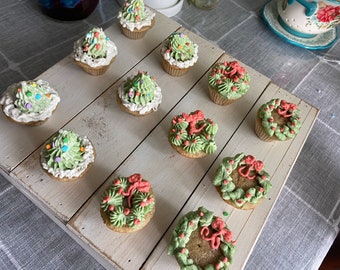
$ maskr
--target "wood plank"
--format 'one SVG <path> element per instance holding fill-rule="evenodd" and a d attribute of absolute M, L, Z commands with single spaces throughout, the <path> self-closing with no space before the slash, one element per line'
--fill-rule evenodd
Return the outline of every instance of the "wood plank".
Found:
<path fill-rule="evenodd" d="M 318 110 L 312 107 L 296 97 L 272 84 L 266 90 L 259 100 L 256 105 L 232 138 L 228 143 L 197 189 L 183 209 L 178 217 L 169 229 L 142 269 L 174 269 L 177 263 L 174 257 L 167 255 L 167 246 L 170 240 L 172 230 L 182 216 L 189 211 L 195 210 L 200 206 L 204 206 L 218 215 L 222 217 L 225 210 L 229 213 L 229 217 L 224 217 L 229 227 L 233 232 L 234 238 L 237 242 L 237 248 L 231 269 L 242 269 L 245 265 L 247 260 L 272 209 L 297 158 L 318 114 Z M 233 156 L 241 152 L 254 155 L 256 158 L 264 161 L 266 170 L 272 175 L 273 188 L 270 190 L 268 198 L 263 203 L 253 210 L 248 211 L 238 210 L 223 202 L 212 183 L 216 171 L 223 158 L 227 156 Z M 303 123 L 301 130 L 294 140 L 283 142 L 275 142 L 271 143 L 263 142 L 256 137 L 254 130 L 255 116 L 258 108 L 267 101 L 276 97 L 283 98 L 298 104 L 301 111 L 301 116 Z"/>
<path fill-rule="evenodd" d="M 107 72 L 103 75 L 99 76 L 92 76 L 86 73 L 80 68 L 74 64 L 71 54 L 40 75 L 37 79 L 42 79 L 48 81 L 59 93 L 61 97 L 61 101 L 53 115 L 47 122 L 40 126 L 34 127 L 29 127 L 13 123 L 7 120 L 4 115 L 0 112 L 0 149 L 2 149 L 2 154 L 0 157 L 0 163 L 3 170 L 10 171 L 29 155 L 57 130 L 63 126 L 73 117 L 89 104 L 109 87 L 123 76 L 134 66 L 153 50 L 171 33 L 181 26 L 174 21 L 169 19 L 160 13 L 157 13 L 156 18 L 157 23 L 146 35 L 144 39 L 138 40 L 130 40 L 121 33 L 117 20 L 111 26 L 105 30 L 106 35 L 115 43 L 118 49 L 118 55 Z"/>
<path fill-rule="evenodd" d="M 142 265 L 180 210 L 197 186 L 223 147 L 252 108 L 256 99 L 260 95 L 269 83 L 269 79 L 248 67 L 249 72 L 253 79 L 253 83 L 248 93 L 240 100 L 229 106 L 218 106 L 208 99 L 207 73 L 157 127 L 152 132 L 124 163 L 123 163 L 67 225 L 70 229 L 98 252 L 100 258 L 111 261 L 115 265 L 123 269 L 138 269 Z M 142 231 L 131 234 L 120 234 L 112 232 L 103 224 L 99 211 L 99 205 L 104 191 L 113 179 L 117 176 L 128 176 L 138 171 L 151 182 L 157 201 L 155 215 L 149 224 Z M 216 142 L 219 149 L 217 153 L 199 160 L 193 160 L 180 156 L 168 143 L 167 135 L 171 120 L 174 116 L 183 112 L 190 112 L 200 108 L 208 117 L 219 123 L 219 130 L 216 136 Z M 222 59 L 231 59 L 226 54 Z"/>
<path fill-rule="evenodd" d="M 122 78 L 69 123 L 65 127 L 89 138 L 94 145 L 97 155 L 97 159 L 89 172 L 79 181 L 67 184 L 55 181 L 45 174 L 40 167 L 39 159 L 40 149 L 38 149 L 16 168 L 12 171 L 11 176 L 16 179 L 30 192 L 37 197 L 63 221 L 67 222 L 91 195 L 140 143 L 148 134 L 187 93 L 206 72 L 209 67 L 220 57 L 223 51 L 219 49 L 210 49 L 209 54 L 202 53 L 197 64 L 184 76 L 177 78 L 172 77 L 162 70 L 160 56 L 160 47 L 158 47 L 125 76 L 135 75 L 138 70 L 145 70 L 155 77 L 162 90 L 163 96 L 163 101 L 158 111 L 144 117 L 136 117 L 122 111 L 116 103 L 115 94 L 118 87 L 126 77 Z M 201 48 L 207 47 L 207 42 L 194 34 L 189 35 Z"/>

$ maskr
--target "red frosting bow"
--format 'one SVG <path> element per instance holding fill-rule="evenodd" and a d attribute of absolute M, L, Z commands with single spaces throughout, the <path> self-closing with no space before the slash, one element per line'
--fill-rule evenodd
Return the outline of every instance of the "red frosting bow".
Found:
<path fill-rule="evenodd" d="M 281 100 L 281 102 L 280 106 L 277 110 L 278 114 L 286 118 L 291 117 L 292 115 L 292 111 L 296 110 L 297 106 L 296 105 L 292 103 L 288 103 L 287 101 L 283 100 Z"/>
<path fill-rule="evenodd" d="M 150 183 L 147 181 L 142 181 L 143 179 L 141 175 L 142 174 L 132 174 L 128 179 L 128 180 L 131 184 L 126 192 L 122 189 L 119 192 L 119 194 L 126 196 L 128 196 L 128 205 L 130 209 L 131 207 L 131 199 L 136 190 L 142 192 L 149 192 L 150 187 Z"/>
<path fill-rule="evenodd" d="M 259 172 L 263 169 L 264 165 L 265 164 L 261 161 L 255 160 L 257 159 L 253 156 L 249 155 L 245 157 L 244 161 L 246 165 L 240 166 L 238 170 L 238 173 L 242 176 L 248 178 L 249 180 L 253 180 L 256 176 L 255 174 L 252 176 L 250 176 L 251 171 L 254 170 L 257 172 Z"/>
<path fill-rule="evenodd" d="M 202 127 L 197 128 L 196 125 L 198 121 L 204 120 L 204 114 L 202 111 L 198 110 L 190 114 L 183 113 L 182 115 L 185 120 L 189 123 L 189 134 L 191 135 L 201 132 L 201 130 L 205 127 L 205 123 L 200 126 Z"/>
<path fill-rule="evenodd" d="M 214 220 L 211 225 L 215 232 L 209 237 L 210 231 L 208 226 L 202 227 L 200 233 L 203 240 L 210 241 L 210 245 L 212 249 L 218 249 L 220 245 L 221 239 L 222 236 L 226 242 L 230 242 L 232 238 L 232 232 L 229 230 L 225 228 L 225 223 L 221 218 L 217 217 Z"/>

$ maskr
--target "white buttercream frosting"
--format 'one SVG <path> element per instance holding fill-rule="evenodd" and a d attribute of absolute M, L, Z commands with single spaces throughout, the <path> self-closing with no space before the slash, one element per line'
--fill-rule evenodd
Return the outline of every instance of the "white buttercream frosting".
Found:
<path fill-rule="evenodd" d="M 74 43 L 74 47 L 73 56 L 74 60 L 79 61 L 88 65 L 92 67 L 106 66 L 109 65 L 112 59 L 117 56 L 118 52 L 118 50 L 114 42 L 110 40 L 107 41 L 107 56 L 104 58 L 98 58 L 96 59 L 83 52 L 82 44 L 83 42 L 83 38 L 81 38 Z"/>
<path fill-rule="evenodd" d="M 55 109 L 60 101 L 60 98 L 58 92 L 49 86 L 49 83 L 43 80 L 36 80 L 35 83 L 42 86 L 47 89 L 47 91 L 51 94 L 50 99 L 50 105 L 45 110 L 38 112 L 23 112 L 18 108 L 16 107 L 14 103 L 16 99 L 16 94 L 19 88 L 28 83 L 24 81 L 10 85 L 7 89 L 3 94 L 0 100 L 0 103 L 3 107 L 3 111 L 5 115 L 17 122 L 22 123 L 26 123 L 43 121 L 51 117 L 52 114 Z M 29 81 L 30 82 L 34 81 Z"/>
<path fill-rule="evenodd" d="M 81 176 L 90 164 L 94 162 L 95 158 L 95 154 L 93 145 L 92 144 L 89 139 L 85 136 L 81 137 L 80 135 L 79 138 L 81 143 L 84 147 L 85 148 L 83 156 L 83 160 L 78 163 L 76 167 L 72 169 L 65 170 L 59 169 L 61 168 L 53 169 L 54 168 L 48 166 L 47 161 L 43 156 L 41 152 L 41 164 L 43 168 L 44 169 L 49 173 L 55 177 L 58 178 L 66 178 L 70 179 L 75 178 Z"/>
<path fill-rule="evenodd" d="M 124 106 L 131 111 L 135 112 L 139 112 L 139 114 L 144 114 L 152 110 L 156 112 L 162 100 L 162 96 L 161 89 L 155 81 L 155 86 L 156 86 L 154 95 L 154 99 L 150 102 L 149 101 L 146 105 L 136 104 L 132 103 L 124 99 L 123 100 L 124 88 L 124 83 L 119 86 L 118 90 L 118 94 L 121 101 L 123 105 Z"/>
<path fill-rule="evenodd" d="M 137 22 L 132 22 L 124 18 L 121 11 L 119 11 L 118 16 L 119 21 L 121 25 L 125 28 L 130 29 L 128 30 L 133 31 L 136 29 L 138 30 L 145 26 L 151 26 L 153 18 L 155 17 L 155 13 L 151 11 L 152 10 L 147 7 L 145 7 L 145 10 L 146 18 L 141 21 Z"/>
<path fill-rule="evenodd" d="M 197 62 L 198 58 L 198 45 L 196 44 L 194 44 L 194 54 L 192 59 L 184 61 L 179 61 L 171 57 L 170 53 L 168 51 L 168 45 L 166 44 L 164 44 L 161 49 L 161 54 L 164 59 L 171 65 L 173 66 L 177 66 L 179 68 L 184 69 L 182 68 L 187 68 L 192 66 Z"/>

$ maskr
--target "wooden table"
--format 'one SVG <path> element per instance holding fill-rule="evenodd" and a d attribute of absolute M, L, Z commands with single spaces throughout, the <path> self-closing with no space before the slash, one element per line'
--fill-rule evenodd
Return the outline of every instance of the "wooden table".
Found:
<path fill-rule="evenodd" d="M 61 103 L 51 119 L 40 127 L 27 127 L 12 123 L 0 115 L 0 145 L 2 152 L 0 158 L 1 172 L 15 185 L 107 268 L 136 269 L 178 269 L 175 258 L 167 255 L 167 244 L 177 220 L 187 212 L 203 206 L 223 217 L 223 212 L 228 211 L 230 216 L 224 217 L 237 242 L 237 248 L 232 269 L 241 269 L 245 264 L 311 129 L 318 114 L 318 110 L 270 82 L 270 80 L 250 67 L 244 65 L 251 77 L 250 91 L 238 101 L 228 106 L 218 106 L 208 99 L 207 73 L 216 61 L 234 59 L 218 47 L 183 28 L 177 23 L 157 12 L 157 20 L 154 28 L 141 40 L 129 40 L 121 33 L 117 22 L 104 31 L 108 37 L 115 42 L 118 48 L 118 56 L 108 71 L 103 76 L 90 76 L 74 64 L 71 54 L 39 76 L 57 89 L 61 97 Z M 101 220 L 99 205 L 104 191 L 116 176 L 128 176 L 137 172 L 151 182 L 157 200 L 155 216 L 143 230 L 129 234 L 119 234 L 108 229 Z M 272 176 L 273 187 L 268 198 L 253 211 L 236 210 L 223 202 L 212 184 L 214 173 L 224 156 L 233 156 L 241 151 L 265 162 L 266 169 Z M 60 128 L 69 129 L 86 136 L 93 142 L 97 155 L 95 163 L 86 176 L 73 183 L 62 183 L 49 178 L 40 167 L 39 156 L 42 144 Z M 206 116 L 218 123 L 219 129 L 216 136 L 217 152 L 205 158 L 193 160 L 180 156 L 168 143 L 167 134 L 171 119 L 182 112 L 191 112 L 198 109 L 202 110 Z M 303 124 L 300 132 L 293 141 L 266 143 L 257 138 L 254 132 L 255 114 L 260 105 L 277 96 L 298 104 Z M 143 117 L 132 116 L 121 110 L 115 100 L 115 91 L 126 77 L 136 74 L 138 70 L 147 71 L 154 76 L 162 89 L 163 101 L 158 111 Z M 199 60 L 187 74 L 181 77 L 172 77 L 162 70 L 160 58 L 160 45 L 167 36 L 177 30 L 184 31 L 199 47 Z"/>

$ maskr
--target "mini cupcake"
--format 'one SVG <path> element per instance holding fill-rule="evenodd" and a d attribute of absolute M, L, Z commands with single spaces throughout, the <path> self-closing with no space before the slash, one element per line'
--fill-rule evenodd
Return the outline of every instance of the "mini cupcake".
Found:
<path fill-rule="evenodd" d="M 272 141 L 283 141 L 294 138 L 300 130 L 301 124 L 299 115 L 299 111 L 296 104 L 290 103 L 281 99 L 277 98 L 273 99 L 260 107 L 257 113 L 255 126 L 255 130 L 256 134 L 261 140 L 269 142 Z"/>
<path fill-rule="evenodd" d="M 203 112 L 198 110 L 189 114 L 183 113 L 174 117 L 171 123 L 171 127 L 169 133 L 169 141 L 172 147 L 178 152 L 182 155 L 189 158 L 200 158 L 213 153 L 218 149 L 214 140 L 214 139 L 218 129 L 218 125 L 210 119 L 206 119 Z"/>
<path fill-rule="evenodd" d="M 137 231 L 143 228 L 151 219 L 155 211 L 155 198 L 150 182 L 142 178 L 141 174 L 134 174 L 128 177 L 120 177 L 116 178 L 105 192 L 100 207 L 100 212 L 106 226 L 115 232 L 128 233 Z"/>
<path fill-rule="evenodd" d="M 213 183 L 216 187 L 223 200 L 234 207 L 240 209 L 247 210 L 255 208 L 259 204 L 260 204 L 267 195 L 272 186 L 269 174 L 264 169 L 264 162 L 257 160 L 252 156 L 241 153 L 233 157 L 228 157 L 224 158 L 218 169 L 214 178 Z"/>
<path fill-rule="evenodd" d="M 71 131 L 65 130 L 59 130 L 55 135 L 44 144 L 41 153 L 41 159 L 40 159 L 42 167 L 49 175 L 57 180 L 65 182 L 72 182 L 83 176 L 88 170 L 95 160 L 95 151 L 93 146 L 89 139 L 86 136 L 82 137 Z"/>
<path fill-rule="evenodd" d="M 48 82 L 41 80 L 34 81 L 23 81 L 10 85 L 3 94 L 0 100 L 3 112 L 8 119 L 17 123 L 33 126 L 42 124 L 50 118 L 57 107 L 60 100 L 60 98 L 56 90 L 49 86 Z"/>
<path fill-rule="evenodd" d="M 115 59 L 118 53 L 116 45 L 107 37 L 102 29 L 97 27 L 95 27 L 87 33 L 84 37 L 78 40 L 74 43 L 74 47 L 73 56 L 75 63 L 81 67 L 88 73 L 95 76 L 104 74 L 107 71 L 111 64 Z"/>
<path fill-rule="evenodd" d="M 139 71 L 137 75 L 130 77 L 120 85 L 117 91 L 116 97 L 118 103 L 123 110 L 133 115 L 142 116 L 153 112 L 157 110 L 162 100 L 162 96 L 161 89 L 156 82 L 154 77 L 150 76 L 147 72 L 143 72 Z"/>
<path fill-rule="evenodd" d="M 181 76 L 187 72 L 198 60 L 198 45 L 194 43 L 190 40 L 188 36 L 181 32 L 175 32 L 170 35 L 163 43 L 161 50 L 162 65 L 165 71 L 169 74 L 173 76 Z"/>
<path fill-rule="evenodd" d="M 118 19 L 120 19 L 119 24 L 120 22 L 121 29 L 124 35 L 131 39 L 137 40 L 143 38 L 148 30 L 149 30 L 154 26 L 155 22 L 155 13 L 150 9 L 144 5 L 144 0 L 128 0 L 124 2 L 124 3 L 121 9 L 118 14 Z"/>
<path fill-rule="evenodd" d="M 172 237 L 170 242 L 168 245 L 168 254 L 175 256 L 178 263 L 181 269 L 228 269 L 232 263 L 236 242 L 232 240 L 233 236 L 232 232 L 229 230 L 222 218 L 216 216 L 210 211 L 200 206 L 197 211 L 191 211 L 181 218 L 172 233 Z"/>
<path fill-rule="evenodd" d="M 228 62 L 226 61 L 222 63 L 216 63 L 212 68 L 208 76 L 208 80 L 209 92 L 211 100 L 215 103 L 219 105 L 227 105 L 232 103 L 243 96 L 248 91 L 250 78 L 248 74 L 244 68 L 236 61 Z"/>

